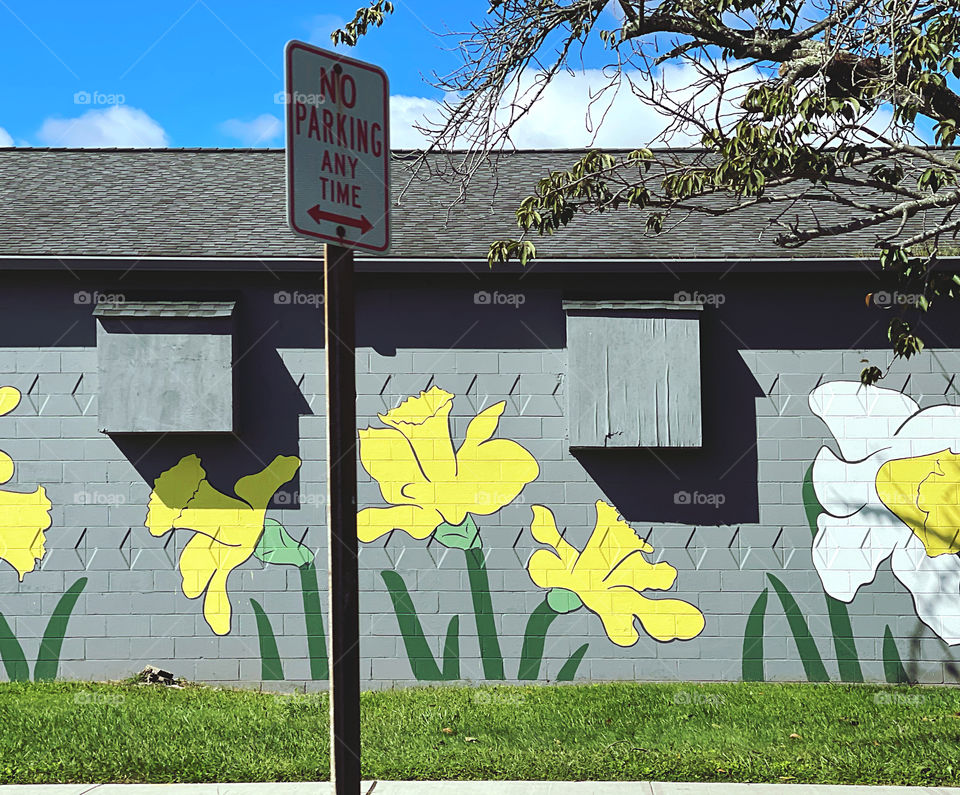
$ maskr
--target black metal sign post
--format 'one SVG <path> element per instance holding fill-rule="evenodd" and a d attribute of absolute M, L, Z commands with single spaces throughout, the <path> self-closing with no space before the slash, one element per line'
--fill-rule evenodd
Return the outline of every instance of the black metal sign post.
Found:
<path fill-rule="evenodd" d="M 328 243 L 325 247 L 324 283 L 326 382 L 328 569 L 330 684 L 331 780 L 336 795 L 359 795 L 361 786 L 359 600 L 357 513 L 354 259 L 352 250 Z"/>

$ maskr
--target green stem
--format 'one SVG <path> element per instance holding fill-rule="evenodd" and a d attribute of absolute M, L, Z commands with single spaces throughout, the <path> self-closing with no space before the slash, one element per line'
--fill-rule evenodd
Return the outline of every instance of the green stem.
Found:
<path fill-rule="evenodd" d="M 77 601 L 87 582 L 87 578 L 80 578 L 61 596 L 47 624 L 40 646 L 34 669 L 34 681 L 52 680 L 57 677 L 63 640 L 65 636 L 69 619 Z"/>
<path fill-rule="evenodd" d="M 481 546 L 464 550 L 467 566 L 473 604 L 478 639 L 485 678 L 489 680 L 505 680 L 504 665 L 496 628 L 488 576 Z"/>
<path fill-rule="evenodd" d="M 259 603 L 255 599 L 250 599 L 254 610 L 258 627 L 259 643 L 261 658 L 261 675 L 263 680 L 284 680 L 283 668 L 275 636 L 268 616 Z"/>
<path fill-rule="evenodd" d="M 796 644 L 808 681 L 815 682 L 824 682 L 829 681 L 829 677 L 807 623 L 797 603 L 784 584 L 772 574 L 768 573 L 768 577 L 778 594 Z"/>
<path fill-rule="evenodd" d="M 307 644 L 310 663 L 311 679 L 316 680 L 324 680 L 329 678 L 329 665 L 326 647 L 326 638 L 315 563 L 311 562 L 299 567 L 303 606 L 307 637 Z"/>
<path fill-rule="evenodd" d="M 425 638 L 422 627 L 406 585 L 399 574 L 390 570 L 383 570 L 381 576 L 389 592 L 413 674 L 418 681 L 439 681 L 445 678 L 440 670 Z M 450 631 L 448 628 L 447 641 L 447 648 L 450 648 Z M 445 669 L 449 666 L 445 660 Z"/>
<path fill-rule="evenodd" d="M 754 681 L 761 682 L 765 680 L 764 669 L 764 621 L 768 598 L 768 589 L 765 588 L 756 601 L 750 612 L 746 625 L 743 642 L 742 663 L 742 681 Z"/>
<path fill-rule="evenodd" d="M 459 616 L 455 615 L 451 618 L 447 629 L 443 652 L 443 673 L 442 678 L 447 681 L 454 681 L 460 678 L 459 626 Z"/>
<path fill-rule="evenodd" d="M 910 679 L 903 665 L 894 639 L 889 626 L 885 627 L 883 646 L 883 664 L 886 681 L 891 684 L 910 684 Z"/>
<path fill-rule="evenodd" d="M 521 680 L 533 680 L 539 677 L 541 668 L 546 636 L 549 628 L 558 615 L 549 605 L 545 599 L 531 614 L 526 626 L 517 678 Z"/>
<path fill-rule="evenodd" d="M 556 681 L 561 682 L 572 681 L 575 677 L 579 666 L 588 648 L 589 644 L 584 644 L 576 650 L 566 662 L 558 673 Z"/>
<path fill-rule="evenodd" d="M 29 681 L 29 670 L 25 655 L 21 646 L 4 616 L 0 613 L 0 653 L 9 681 Z"/>

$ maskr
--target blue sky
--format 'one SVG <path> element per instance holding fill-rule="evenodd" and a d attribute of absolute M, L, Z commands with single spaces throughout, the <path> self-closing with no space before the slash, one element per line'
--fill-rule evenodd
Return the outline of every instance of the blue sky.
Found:
<path fill-rule="evenodd" d="M 276 3 L 233 0 L 173 0 L 157 3 L 0 0 L 0 57 L 5 78 L 0 89 L 0 126 L 17 145 L 62 145 L 142 137 L 144 144 L 164 140 L 171 146 L 281 145 L 281 129 L 268 118 L 282 118 L 282 107 L 275 102 L 275 94 L 282 89 L 284 43 L 292 38 L 329 46 L 328 32 L 350 17 L 362 0 L 319 0 Z M 470 13 L 483 12 L 483 2 L 399 1 L 387 27 L 372 33 L 353 54 L 384 66 L 390 76 L 393 94 L 436 99 L 438 94 L 422 78 L 422 74 L 453 65 L 447 43 L 429 29 L 463 28 Z"/>
<path fill-rule="evenodd" d="M 174 0 L 144 5 L 128 2 L 65 2 L 61 0 L 0 0 L 0 61 L 7 78 L 0 85 L 0 146 L 161 146 L 190 147 L 283 146 L 283 105 L 276 100 L 283 87 L 283 46 L 290 38 L 330 47 L 329 32 L 345 23 L 365 0 L 292 0 L 278 4 L 243 0 Z M 468 30 L 470 21 L 484 19 L 488 0 L 394 0 L 396 11 L 383 28 L 372 31 L 350 55 L 380 64 L 391 80 L 392 146 L 403 149 L 424 144 L 412 123 L 434 113 L 441 97 L 424 77 L 453 70 L 458 64 L 453 38 L 440 33 Z M 639 104 L 625 88 L 605 109 L 610 94 L 598 105 L 591 98 L 605 81 L 594 46 L 583 72 L 556 77 L 532 114 L 515 129 L 514 143 L 520 147 L 641 146 L 653 140 L 666 124 L 666 118 Z M 688 67 L 666 66 L 659 77 L 681 93 L 694 77 Z M 595 138 L 596 119 L 603 114 L 605 122 Z M 671 140 L 672 145 L 694 142 L 680 137 Z M 607 28 L 618 23 L 608 12 Z"/>

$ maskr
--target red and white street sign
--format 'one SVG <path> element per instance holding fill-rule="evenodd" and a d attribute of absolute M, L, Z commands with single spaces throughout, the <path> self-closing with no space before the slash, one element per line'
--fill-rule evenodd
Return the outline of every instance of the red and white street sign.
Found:
<path fill-rule="evenodd" d="M 286 134 L 288 223 L 295 232 L 347 247 L 383 251 L 389 247 L 389 92 L 387 75 L 378 67 L 293 40 L 286 45 Z"/>

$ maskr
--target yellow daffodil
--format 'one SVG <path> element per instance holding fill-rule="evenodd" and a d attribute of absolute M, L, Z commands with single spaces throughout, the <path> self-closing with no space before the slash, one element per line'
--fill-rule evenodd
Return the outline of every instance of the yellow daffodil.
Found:
<path fill-rule="evenodd" d="M 361 541 L 370 542 L 398 528 L 417 539 L 426 539 L 442 524 L 458 527 L 468 521 L 468 514 L 492 515 L 511 502 L 540 474 L 538 464 L 529 452 L 512 440 L 493 439 L 506 403 L 501 402 L 487 408 L 469 422 L 462 445 L 456 450 L 451 437 L 450 417 L 454 395 L 435 386 L 379 417 L 388 428 L 368 428 L 359 431 L 361 464 L 378 483 L 384 500 L 393 507 L 364 509 L 358 513 L 358 534 Z"/>
<path fill-rule="evenodd" d="M 645 590 L 668 590 L 677 577 L 677 570 L 666 563 L 650 563 L 643 554 L 653 552 L 653 547 L 638 537 L 614 507 L 598 500 L 596 525 L 582 553 L 565 541 L 558 531 L 553 513 L 545 506 L 533 505 L 534 519 L 530 529 L 536 541 L 553 547 L 553 551 L 543 549 L 535 551 L 528 564 L 528 572 L 534 583 L 543 588 L 558 589 L 565 598 L 551 601 L 551 607 L 557 602 L 568 604 L 560 612 L 579 607 L 578 601 L 600 617 L 607 635 L 614 644 L 625 647 L 635 644 L 639 638 L 634 622 L 637 618 L 647 633 L 658 640 L 691 639 L 700 633 L 705 625 L 703 614 L 692 604 L 673 598 L 652 599 L 642 595 Z"/>
<path fill-rule="evenodd" d="M 45 553 L 45 536 L 43 531 L 51 526 L 50 511 L 52 507 L 43 487 L 39 486 L 34 492 L 24 493 L 0 490 L 0 559 L 5 560 L 17 570 L 20 581 L 34 569 L 36 561 L 42 559 Z M 13 386 L 0 387 L 0 416 L 8 414 L 16 408 L 21 398 L 21 393 Z M 7 483 L 14 475 L 14 463 L 11 457 L 0 450 L 0 484 Z"/>
<path fill-rule="evenodd" d="M 161 536 L 174 529 L 190 529 L 195 533 L 182 550 L 179 561 L 183 594 L 192 600 L 206 592 L 203 607 L 205 619 L 215 634 L 224 635 L 230 631 L 232 609 L 227 591 L 227 578 L 231 571 L 251 557 L 263 532 L 267 505 L 278 488 L 293 478 L 302 462 L 297 457 L 277 456 L 263 471 L 239 479 L 233 487 L 238 499 L 219 492 L 208 481 L 200 460 L 196 455 L 188 455 L 157 478 L 150 499 L 145 525 L 154 536 Z"/>

